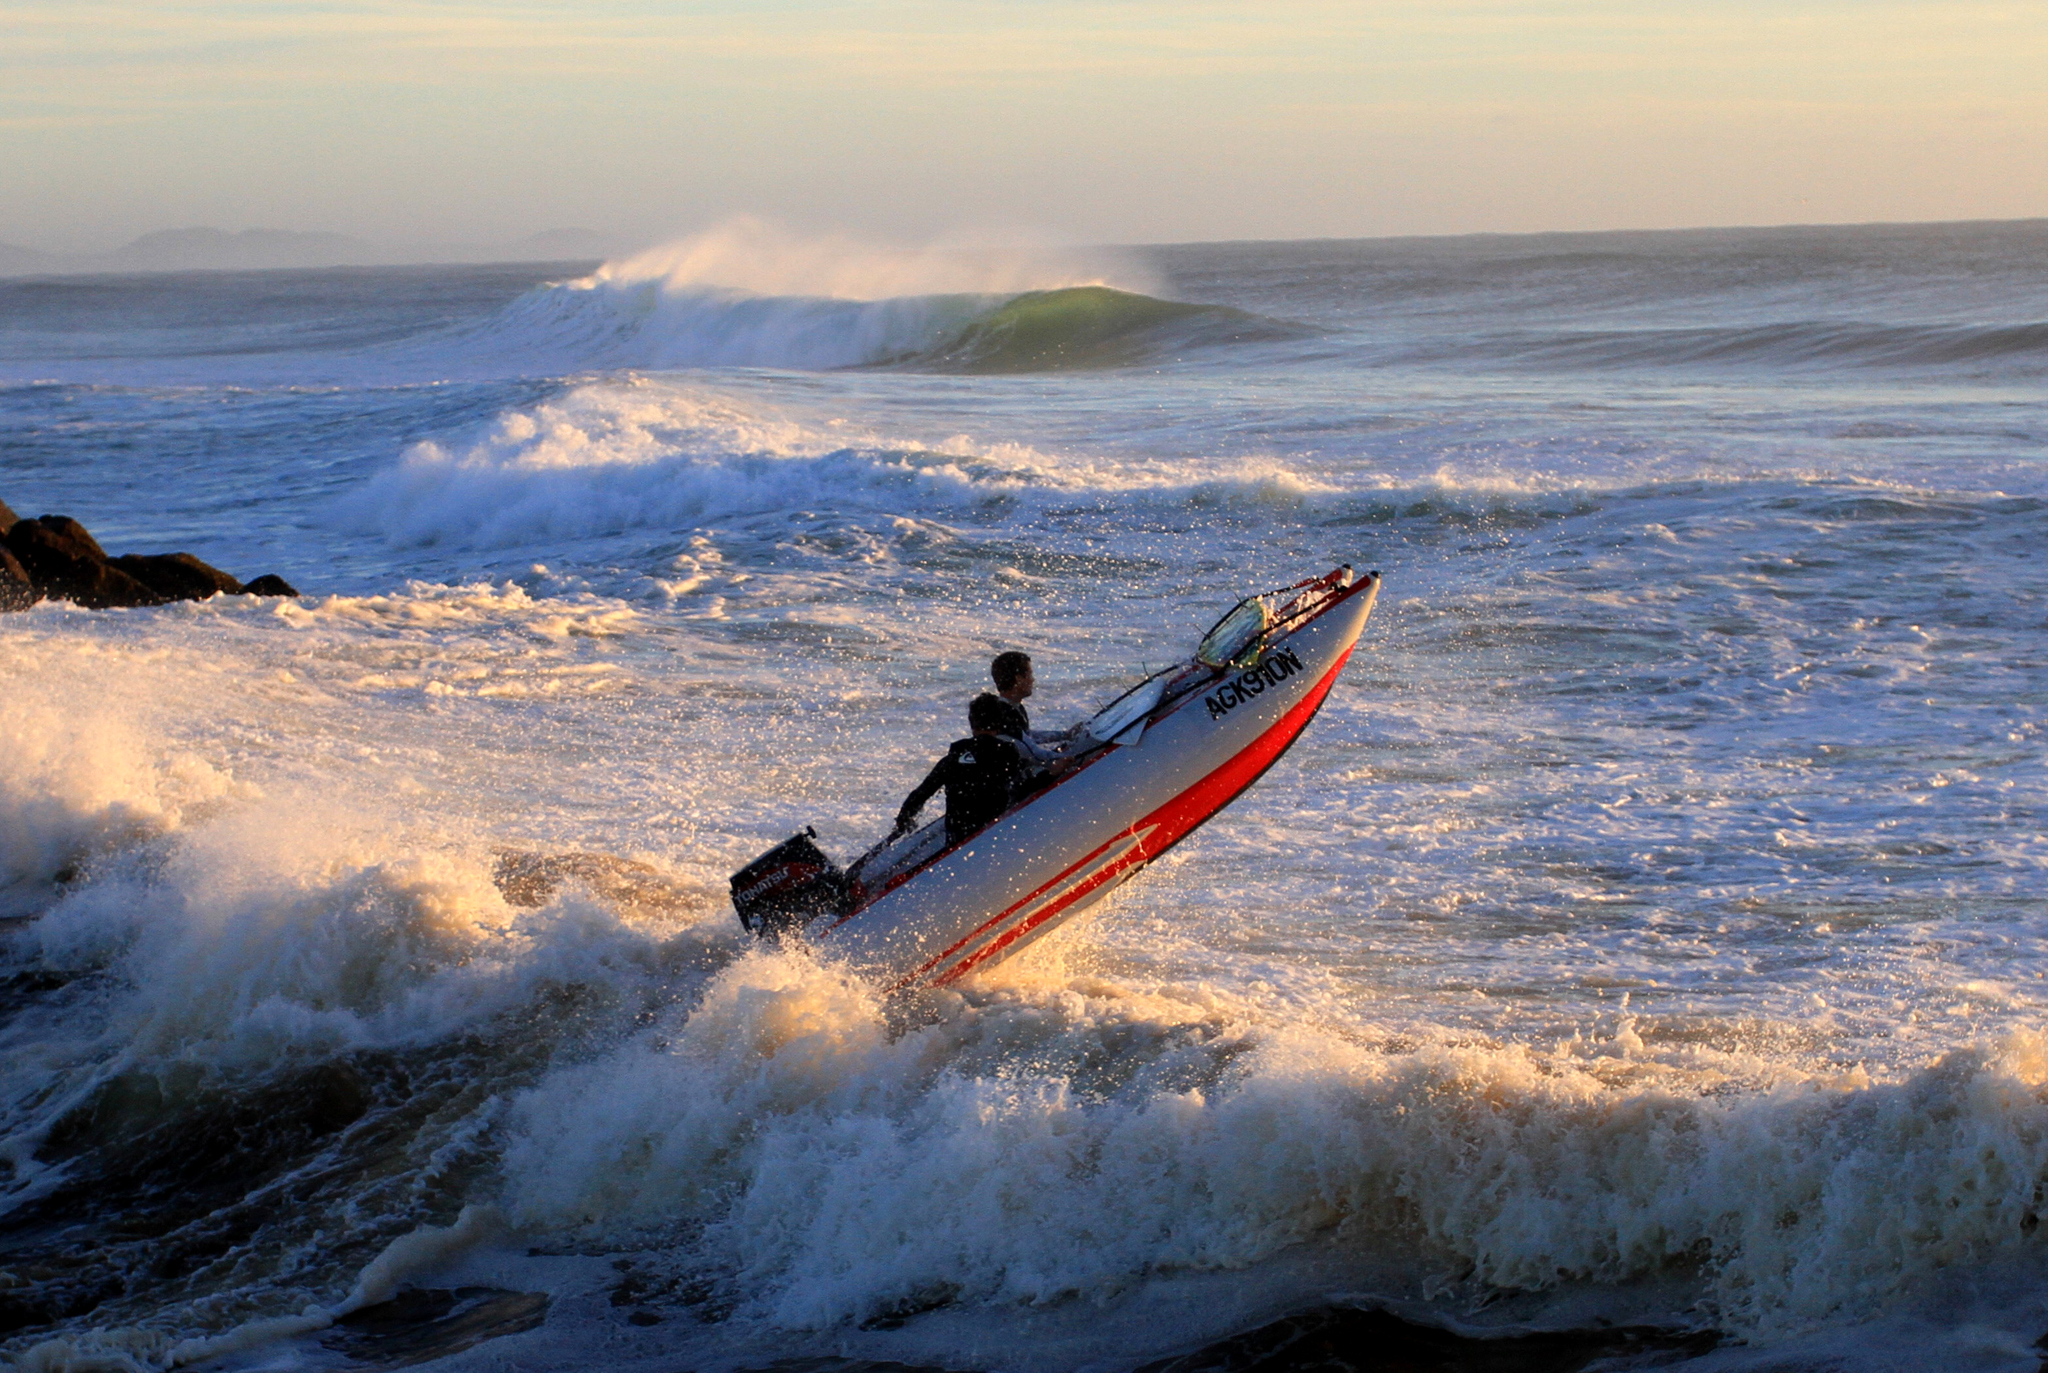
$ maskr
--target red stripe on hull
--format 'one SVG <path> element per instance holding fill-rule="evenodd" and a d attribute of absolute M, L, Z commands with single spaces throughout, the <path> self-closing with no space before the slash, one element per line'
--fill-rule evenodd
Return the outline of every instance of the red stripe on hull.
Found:
<path fill-rule="evenodd" d="M 1283 755 L 1317 713 L 1355 648 L 1354 642 L 1308 693 L 1245 749 L 1185 791 L 1129 827 L 1023 899 L 1015 903 L 892 986 L 891 991 L 917 983 L 959 951 L 1118 844 L 1150 826 L 1154 829 L 1131 853 L 1076 886 L 1075 890 L 1024 920 L 934 979 L 935 986 L 949 983 L 1004 950 L 1107 883 L 1165 852 L 1240 795 Z"/>

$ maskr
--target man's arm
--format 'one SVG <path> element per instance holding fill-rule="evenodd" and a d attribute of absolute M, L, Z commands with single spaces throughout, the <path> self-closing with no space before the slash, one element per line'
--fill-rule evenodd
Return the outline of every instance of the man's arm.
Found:
<path fill-rule="evenodd" d="M 945 774 L 952 757 L 950 753 L 935 764 L 928 774 L 908 796 L 899 811 L 891 838 L 906 832 L 914 827 L 917 814 L 932 796 L 944 785 Z"/>
<path fill-rule="evenodd" d="M 1041 766 L 1049 764 L 1061 757 L 1063 750 L 1050 742 L 1050 737 L 1039 731 L 1029 731 L 1016 737 L 1013 741 L 1019 753 L 1026 762 Z"/>

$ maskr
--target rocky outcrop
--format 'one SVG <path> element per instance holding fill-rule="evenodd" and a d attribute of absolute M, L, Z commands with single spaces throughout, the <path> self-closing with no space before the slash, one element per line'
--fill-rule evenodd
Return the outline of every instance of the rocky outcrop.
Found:
<path fill-rule="evenodd" d="M 188 553 L 109 556 L 83 525 L 66 515 L 48 515 L 22 520 L 0 502 L 0 611 L 23 609 L 41 599 L 65 600 L 90 609 L 157 605 L 176 600 L 199 600 L 219 593 L 296 596 L 298 591 L 272 573 L 246 584 Z"/>
<path fill-rule="evenodd" d="M 41 597 L 67 600 L 92 609 L 160 603 L 161 598 L 132 576 L 108 563 L 105 553 L 84 527 L 68 517 L 51 516 L 17 521 L 6 536 L 6 546 L 18 561 Z"/>
<path fill-rule="evenodd" d="M 159 555 L 125 555 L 109 560 L 112 566 L 134 578 L 164 599 L 202 599 L 218 592 L 241 595 L 246 589 L 240 581 L 188 553 Z"/>
<path fill-rule="evenodd" d="M 301 594 L 283 578 L 275 574 L 265 574 L 252 580 L 243 587 L 243 592 L 249 595 L 279 597 L 296 597 Z"/>

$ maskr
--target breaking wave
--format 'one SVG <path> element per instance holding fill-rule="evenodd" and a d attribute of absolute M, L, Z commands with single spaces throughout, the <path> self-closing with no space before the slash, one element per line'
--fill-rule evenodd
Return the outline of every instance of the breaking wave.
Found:
<path fill-rule="evenodd" d="M 541 288 L 510 307 L 490 327 L 492 349 L 515 347 L 525 356 L 551 358 L 563 370 L 593 367 L 673 368 L 750 367 L 815 370 L 870 366 L 953 372 L 993 373 L 1124 367 L 1174 356 L 1180 351 L 1300 337 L 1300 328 L 1227 307 L 1179 303 L 1099 285 L 1071 286 L 1007 296 L 987 294 L 930 295 L 866 301 L 747 294 L 724 289 L 674 287 L 662 282 L 619 283 L 595 278 Z"/>
<path fill-rule="evenodd" d="M 984 524 L 1040 515 L 1051 505 L 1079 502 L 1199 516 L 1305 513 L 1348 524 L 1379 524 L 1406 518 L 1450 519 L 1508 514 L 1544 519 L 1585 509 L 1584 489 L 1574 481 L 1515 481 L 1441 471 L 1417 479 L 1368 471 L 1338 485 L 1273 459 L 1246 458 L 1230 465 L 1165 457 L 1061 453 L 958 436 L 930 445 L 786 415 L 704 388 L 660 377 L 578 385 L 543 403 L 506 412 L 464 438 L 420 441 L 341 500 L 335 512 L 349 528 L 407 547 L 502 548 L 608 536 L 636 530 L 684 530 L 723 520 L 827 511 L 839 518 L 972 519 Z"/>
<path fill-rule="evenodd" d="M 901 365 L 932 370 L 986 373 L 1042 371 L 1129 366 L 1173 355 L 1180 350 L 1300 338 L 1305 330 L 1230 307 L 1186 304 L 1099 287 L 1075 287 L 1018 296 L 980 315 L 940 343 L 900 360 Z"/>
<path fill-rule="evenodd" d="M 1097 261 L 1086 255 L 871 247 L 837 239 L 804 239 L 745 222 L 602 267 L 587 278 L 536 287 L 466 339 L 464 346 L 549 363 L 560 369 L 746 367 L 816 370 L 867 366 L 991 373 L 1130 366 L 1191 349 L 1296 337 L 1301 328 L 1227 307 L 1169 301 L 1148 294 L 1150 274 L 1128 261 Z"/>

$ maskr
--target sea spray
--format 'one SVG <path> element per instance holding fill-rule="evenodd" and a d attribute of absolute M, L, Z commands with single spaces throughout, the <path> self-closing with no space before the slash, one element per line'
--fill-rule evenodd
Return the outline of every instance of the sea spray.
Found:
<path fill-rule="evenodd" d="M 962 240 L 909 245 L 864 241 L 842 234 L 802 234 L 755 217 L 740 216 L 708 230 L 605 263 L 587 280 L 625 286 L 655 282 L 670 290 L 714 288 L 760 297 L 795 297 L 863 301 L 951 295 L 1002 296 L 1080 286 L 1112 286 L 1137 293 L 1157 289 L 1157 270 L 1143 254 L 1108 249 Z"/>
<path fill-rule="evenodd" d="M 1434 1269 L 1442 1282 L 1511 1290 L 1694 1274 L 1713 1318 L 1732 1331 L 1781 1336 L 1839 1316 L 1870 1316 L 1943 1265 L 2019 1252 L 2029 1241 L 2048 1154 L 2041 1044 L 2022 1038 L 1995 1054 L 1961 1054 L 1899 1082 L 1809 1079 L 1747 1101 L 1701 1096 L 1684 1066 L 1647 1059 L 1625 1085 L 1570 1059 L 1498 1047 L 1379 1053 L 1123 989 L 1010 993 L 890 1039 L 874 1007 L 843 997 L 832 978 L 778 962 L 735 966 L 659 1047 L 634 1046 L 603 1065 L 569 1070 L 522 1101 L 506 1178 L 524 1223 L 580 1226 L 635 1246 L 673 1226 L 750 1307 L 780 1323 L 824 1327 L 867 1318 L 936 1289 L 968 1302 L 1038 1302 L 1114 1293 L 1156 1272 L 1243 1268 L 1324 1234 L 1368 1259 Z M 1125 1059 L 1109 1081 L 1088 1081 L 1093 1045 L 1114 1041 Z"/>

